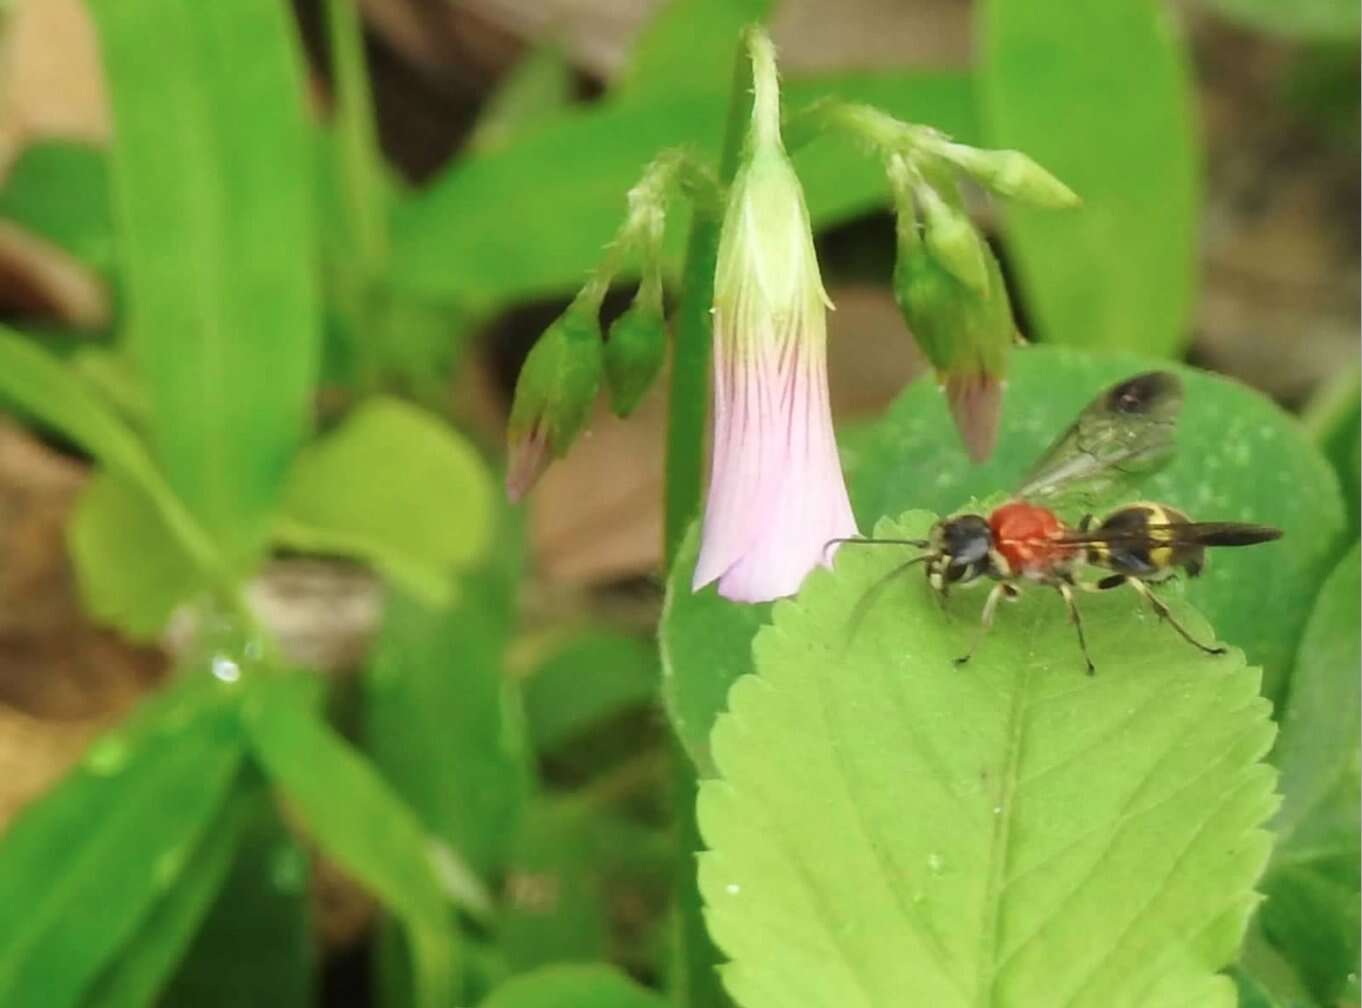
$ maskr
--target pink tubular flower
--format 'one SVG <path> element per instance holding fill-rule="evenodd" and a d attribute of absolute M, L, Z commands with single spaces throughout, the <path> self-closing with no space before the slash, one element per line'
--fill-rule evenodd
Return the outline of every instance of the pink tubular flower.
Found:
<path fill-rule="evenodd" d="M 716 268 L 714 316 L 714 429 L 710 482 L 693 589 L 718 581 L 719 594 L 736 601 L 760 602 L 795 593 L 810 570 L 832 554 L 824 549 L 829 539 L 857 534 L 839 461 L 830 412 L 826 370 L 826 295 L 822 286 L 802 191 L 781 142 L 775 63 L 769 40 L 755 32 L 749 40 L 754 66 L 755 102 L 744 162 L 735 178 L 725 215 Z"/>

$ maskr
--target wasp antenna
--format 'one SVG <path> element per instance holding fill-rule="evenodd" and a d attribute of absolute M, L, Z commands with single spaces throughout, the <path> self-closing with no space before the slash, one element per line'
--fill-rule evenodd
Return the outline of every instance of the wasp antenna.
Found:
<path fill-rule="evenodd" d="M 927 540 L 913 539 L 878 538 L 868 537 L 844 537 L 829 539 L 824 545 L 822 550 L 825 562 L 828 557 L 828 551 L 834 546 L 844 544 L 880 544 L 903 545 L 926 549 L 930 544 Z"/>
<path fill-rule="evenodd" d="M 862 622 L 880 593 L 901 574 L 909 568 L 928 559 L 931 554 L 923 554 L 897 565 L 874 582 L 866 591 L 854 606 L 847 623 L 847 634 L 844 646 L 844 650 L 850 647 Z"/>

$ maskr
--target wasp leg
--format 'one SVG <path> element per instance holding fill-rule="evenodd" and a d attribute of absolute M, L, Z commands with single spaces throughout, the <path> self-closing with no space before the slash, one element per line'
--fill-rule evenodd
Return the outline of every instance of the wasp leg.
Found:
<path fill-rule="evenodd" d="M 1095 675 L 1095 668 L 1088 651 L 1080 614 L 1074 598 L 1072 588 L 1068 583 L 1059 582 L 1056 586 L 1065 603 L 1070 621 L 1075 629 L 1086 666 L 1087 675 Z"/>
<path fill-rule="evenodd" d="M 974 641 L 964 655 L 954 659 L 954 663 L 958 668 L 969 662 L 974 652 L 987 634 L 991 627 L 999 600 L 1005 596 L 1015 597 L 1015 589 L 1009 585 L 1000 582 L 991 589 L 982 611 L 980 627 Z"/>
<path fill-rule="evenodd" d="M 1165 603 L 1154 594 L 1147 585 L 1138 579 L 1130 578 L 1129 583 L 1137 592 L 1147 600 L 1160 619 L 1167 622 L 1186 641 L 1208 655 L 1222 655 L 1226 653 L 1226 648 L 1219 646 L 1209 646 L 1195 639 L 1175 618 Z"/>

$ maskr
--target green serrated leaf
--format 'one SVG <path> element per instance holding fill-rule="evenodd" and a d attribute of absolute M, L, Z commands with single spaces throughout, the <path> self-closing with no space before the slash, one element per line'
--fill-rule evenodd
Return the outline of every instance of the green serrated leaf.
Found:
<path fill-rule="evenodd" d="M 179 541 L 166 528 L 165 522 L 145 493 L 128 479 L 111 471 L 96 474 L 80 494 L 66 534 L 85 610 L 98 621 L 116 627 L 135 640 L 152 640 L 162 631 L 174 607 L 205 586 L 202 575 Z"/>
<path fill-rule="evenodd" d="M 1047 342 L 1175 357 L 1190 338 L 1190 316 L 1196 273 L 1199 169 L 1189 57 L 1170 10 L 1146 0 L 1107 0 L 1076 15 L 1066 0 L 988 0 L 981 8 L 980 119 L 986 146 L 1022 149 L 1083 197 L 1082 211 L 1063 214 L 1017 206 L 1007 208 L 1005 235 L 1037 333 Z"/>
<path fill-rule="evenodd" d="M 373 769 L 329 728 L 308 701 L 305 678 L 279 675 L 254 679 L 245 710 L 245 721 L 253 753 L 270 779 L 280 788 L 316 841 L 335 861 L 401 917 L 413 948 L 415 1003 L 423 1008 L 445 1008 L 457 989 L 459 947 L 447 903 L 452 884 L 472 901 L 471 910 L 486 912 L 486 899 L 471 874 L 461 867 L 452 851 L 430 838 L 411 809 L 392 792 Z"/>
<path fill-rule="evenodd" d="M 168 480 L 238 569 L 247 568 L 265 546 L 270 513 L 277 501 L 289 461 L 308 427 L 320 333 L 314 241 L 310 136 L 304 114 L 305 85 L 296 32 L 284 8 L 272 0 L 251 0 L 203 6 L 184 0 L 99 0 L 90 4 L 110 93 L 114 129 L 110 184 L 130 323 L 130 346 L 151 403 L 153 440 Z M 156 38 L 156 58 L 148 58 L 147 39 Z"/>
<path fill-rule="evenodd" d="M 296 459 L 275 526 L 275 539 L 294 548 L 347 555 L 373 564 L 379 571 L 426 602 L 437 606 L 450 601 L 451 574 L 475 561 L 487 546 L 491 529 L 493 492 L 487 470 L 471 445 L 434 415 L 394 399 L 372 398 L 338 429 L 307 448 Z"/>
<path fill-rule="evenodd" d="M 584 965 L 555 965 L 543 967 L 507 982 L 481 1003 L 481 1008 L 565 1008 L 569 1006 L 596 1008 L 662 1008 L 669 1003 L 659 995 L 640 987 L 613 968 L 602 964 Z"/>
<path fill-rule="evenodd" d="M 814 572 L 796 601 L 781 604 L 755 644 L 756 674 L 738 680 L 713 733 L 712 748 L 720 779 L 702 783 L 698 815 L 709 851 L 701 855 L 700 880 L 712 933 L 730 959 L 724 982 L 743 1008 L 794 1004 L 980 1006 L 1230 1006 L 1236 1001 L 1232 982 L 1216 973 L 1233 960 L 1255 901 L 1252 888 L 1267 860 L 1275 773 L 1262 761 L 1274 731 L 1255 671 L 1237 651 L 1215 659 L 1196 652 L 1122 597 L 1083 598 L 1084 623 L 1098 675 L 1084 676 L 1072 629 L 1055 594 L 1036 590 L 1005 610 L 967 668 L 953 664 L 973 639 L 977 602 L 959 596 L 945 616 L 920 575 L 893 581 L 850 634 L 853 611 L 873 583 L 903 559 L 891 550 L 840 553 L 834 573 Z M 876 528 L 881 535 L 921 537 L 934 517 L 920 511 Z M 1178 615 L 1203 637 L 1215 636 L 1190 608 L 1174 602 Z"/>
<path fill-rule="evenodd" d="M 167 892 L 181 880 L 237 773 L 243 748 L 234 690 L 218 687 L 198 668 L 194 674 L 147 702 L 124 724 L 94 741 L 79 765 L 54 790 L 25 810 L 0 839 L 0 1003 L 58 1008 L 74 1004 L 133 936 Z"/>

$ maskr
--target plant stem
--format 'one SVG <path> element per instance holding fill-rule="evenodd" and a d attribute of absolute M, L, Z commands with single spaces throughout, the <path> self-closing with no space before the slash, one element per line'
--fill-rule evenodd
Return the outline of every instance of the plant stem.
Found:
<path fill-rule="evenodd" d="M 664 530 L 664 555 L 668 570 L 673 565 L 688 527 L 700 510 L 709 365 L 712 340 L 711 316 L 723 201 L 693 200 L 693 219 L 682 277 L 682 291 L 675 323 L 667 437 Z M 678 740 L 672 739 L 672 784 L 677 850 L 673 890 L 672 954 L 669 981 L 671 1003 L 688 1008 L 715 1008 L 729 1004 L 716 972 L 719 958 L 706 930 L 696 878 L 696 853 L 703 845 L 695 815 L 697 781 L 694 769 Z M 721 189 L 733 183 L 752 105 L 753 72 L 749 48 L 756 37 L 765 42 L 768 57 L 769 44 L 756 28 L 747 35 L 737 54 L 719 173 Z"/>
<path fill-rule="evenodd" d="M 711 310 L 723 201 L 693 200 L 692 223 L 682 275 L 682 292 L 675 319 L 666 448 L 666 477 L 664 507 L 664 557 L 669 569 L 690 524 L 700 510 L 706 412 L 709 391 L 708 370 L 711 352 Z M 749 112 L 753 73 L 745 46 L 737 54 L 719 173 L 721 189 L 733 182 Z"/>

